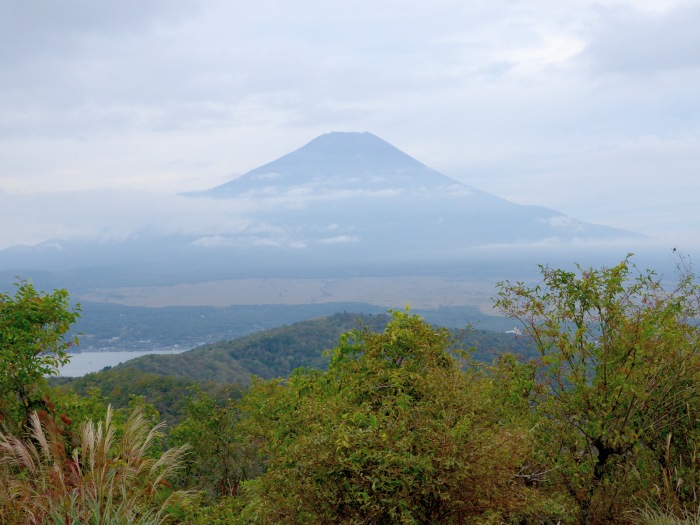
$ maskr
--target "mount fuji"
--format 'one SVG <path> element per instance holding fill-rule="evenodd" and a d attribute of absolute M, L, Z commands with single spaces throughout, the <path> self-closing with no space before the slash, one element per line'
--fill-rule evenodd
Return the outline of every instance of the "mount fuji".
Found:
<path fill-rule="evenodd" d="M 185 194 L 190 197 L 260 201 L 265 212 L 260 216 L 284 232 L 284 238 L 295 246 L 304 247 L 327 243 L 353 243 L 375 250 L 388 247 L 405 255 L 422 253 L 448 256 L 449 252 L 475 246 L 583 240 L 607 240 L 621 238 L 640 238 L 638 234 L 609 227 L 582 222 L 545 207 L 519 205 L 459 182 L 428 167 L 371 133 L 349 133 L 333 132 L 318 137 L 301 148 L 226 183 L 204 191 Z"/>
<path fill-rule="evenodd" d="M 503 246 L 554 246 L 566 252 L 568 246 L 599 242 L 639 240 L 645 236 L 615 228 L 583 222 L 544 207 L 520 205 L 462 183 L 432 169 L 371 133 L 333 132 L 319 136 L 301 148 L 216 187 L 181 195 L 183 221 L 201 225 L 178 232 L 144 228 L 116 241 L 104 239 L 76 240 L 53 239 L 35 246 L 17 246 L 0 251 L 0 273 L 11 276 L 43 272 L 68 272 L 83 286 L 115 285 L 186 282 L 253 276 L 308 275 L 340 268 L 357 275 L 368 267 L 381 268 L 449 262 L 463 265 L 477 249 L 485 261 L 493 246 L 502 257 Z M 201 214 L 211 208 L 212 217 L 205 228 L 191 210 L 196 208 Z"/>

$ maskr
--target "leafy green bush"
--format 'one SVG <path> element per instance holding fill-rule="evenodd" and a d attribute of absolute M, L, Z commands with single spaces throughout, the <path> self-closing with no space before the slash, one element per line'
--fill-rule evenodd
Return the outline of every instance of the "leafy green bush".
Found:
<path fill-rule="evenodd" d="M 259 443 L 262 457 L 267 460 L 267 472 L 245 485 L 247 504 L 239 518 L 242 523 L 491 523 L 536 518 L 540 522 L 561 517 L 565 509 L 555 501 L 544 497 L 518 475 L 532 448 L 528 429 L 500 422 L 494 404 L 494 384 L 486 375 L 463 362 L 446 329 L 435 329 L 418 317 L 398 311 L 382 334 L 358 329 L 342 337 L 339 346 L 333 350 L 328 371 L 297 370 L 288 381 L 256 382 L 242 404 L 249 438 Z"/>
<path fill-rule="evenodd" d="M 580 523 L 625 522 L 635 507 L 650 501 L 670 509 L 695 510 L 700 484 L 697 456 L 700 437 L 697 423 L 700 419 L 700 332 L 698 328 L 700 288 L 688 266 L 682 266 L 677 285 L 669 291 L 652 272 L 638 272 L 627 258 L 615 267 L 572 272 L 541 266 L 543 281 L 532 288 L 521 283 L 501 283 L 497 306 L 502 312 L 522 322 L 526 333 L 533 338 L 541 357 L 534 366 L 527 397 L 533 412 L 539 457 L 579 506 Z"/>
<path fill-rule="evenodd" d="M 47 408 L 50 404 L 46 397 L 46 376 L 58 374 L 59 367 L 69 361 L 68 348 L 77 343 L 77 339 L 65 340 L 64 336 L 79 316 L 79 307 L 71 308 L 67 290 L 57 290 L 50 294 L 37 291 L 31 283 L 24 281 L 17 281 L 15 297 L 0 292 L 0 428 L 14 433 L 27 425 L 30 414 L 34 411 Z"/>
<path fill-rule="evenodd" d="M 247 436 L 242 433 L 239 425 L 240 411 L 236 403 L 230 400 L 223 404 L 205 392 L 195 388 L 187 400 L 187 418 L 171 431 L 169 441 L 176 445 L 187 444 L 190 448 L 190 453 L 186 459 L 181 472 L 180 483 L 186 486 L 195 487 L 206 492 L 211 498 L 238 495 L 241 483 L 257 476 L 261 470 L 261 463 L 257 456 L 255 447 L 247 442 Z"/>

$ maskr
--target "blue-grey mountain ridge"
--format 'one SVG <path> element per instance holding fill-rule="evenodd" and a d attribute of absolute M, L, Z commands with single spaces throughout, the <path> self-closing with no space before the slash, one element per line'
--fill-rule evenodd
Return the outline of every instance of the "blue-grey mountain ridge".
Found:
<path fill-rule="evenodd" d="M 494 261 L 489 260 L 489 247 L 520 246 L 566 246 L 597 241 L 623 241 L 643 238 L 641 234 L 580 221 L 545 207 L 520 205 L 463 184 L 426 166 L 371 133 L 330 133 L 318 137 L 303 147 L 217 187 L 181 196 L 185 198 L 228 200 L 229 215 L 240 219 L 236 228 L 165 235 L 143 229 L 122 241 L 54 239 L 35 246 L 18 246 L 0 251 L 0 272 L 4 276 L 38 274 L 60 286 L 69 275 L 83 286 L 143 285 L 258 276 L 285 276 L 329 274 L 391 273 L 405 266 L 423 267 L 445 263 L 468 264 L 477 249 L 483 268 L 493 269 Z M 61 272 L 64 280 L 48 278 Z"/>

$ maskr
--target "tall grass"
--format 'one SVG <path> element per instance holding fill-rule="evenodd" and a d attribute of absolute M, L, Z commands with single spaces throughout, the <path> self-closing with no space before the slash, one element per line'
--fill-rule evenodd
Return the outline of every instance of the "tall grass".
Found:
<path fill-rule="evenodd" d="M 700 525 L 700 512 L 692 514 L 688 513 L 684 513 L 683 517 L 678 517 L 670 513 L 657 509 L 648 507 L 639 511 L 638 518 L 636 521 L 639 525 Z"/>
<path fill-rule="evenodd" d="M 117 439 L 110 406 L 104 421 L 96 423 L 89 421 L 81 425 L 78 442 L 71 455 L 66 454 L 63 437 L 50 417 L 41 418 L 35 413 L 31 415 L 28 435 L 24 439 L 0 433 L 0 522 L 33 525 L 52 523 L 70 525 L 87 523 L 153 525 L 166 523 L 170 517 L 169 509 L 188 495 L 184 492 L 172 490 L 167 480 L 180 465 L 186 446 L 173 448 L 154 458 L 153 454 L 162 425 L 151 426 L 138 409 L 133 412 L 126 422 L 121 436 Z"/>

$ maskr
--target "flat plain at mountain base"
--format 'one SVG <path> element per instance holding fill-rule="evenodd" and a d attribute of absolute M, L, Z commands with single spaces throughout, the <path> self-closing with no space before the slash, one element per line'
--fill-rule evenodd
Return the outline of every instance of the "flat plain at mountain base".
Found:
<path fill-rule="evenodd" d="M 437 308 L 441 306 L 472 306 L 480 308 L 485 313 L 491 313 L 491 299 L 495 285 L 490 282 L 434 276 L 400 276 L 396 277 L 363 277 L 328 279 L 262 278 L 224 280 L 151 287 L 129 287 L 92 289 L 80 295 L 79 300 L 84 301 L 107 302 L 133 306 L 161 307 L 170 306 L 214 306 L 280 304 L 305 304 L 347 302 L 362 302 L 390 308 L 402 308 L 409 305 L 415 308 Z"/>

